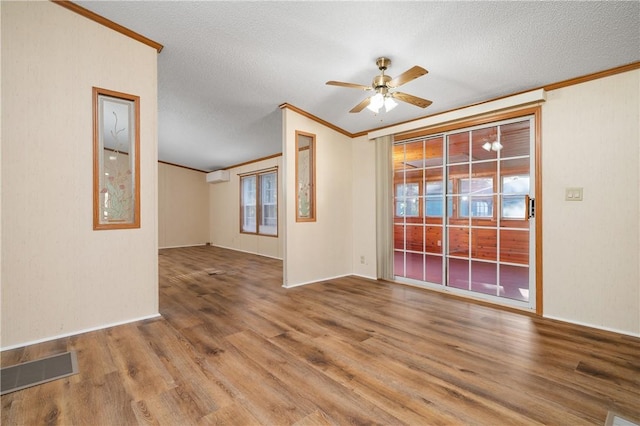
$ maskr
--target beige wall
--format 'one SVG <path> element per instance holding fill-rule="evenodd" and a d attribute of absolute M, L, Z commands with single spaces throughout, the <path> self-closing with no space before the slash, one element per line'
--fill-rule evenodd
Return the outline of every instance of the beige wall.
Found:
<path fill-rule="evenodd" d="M 157 51 L 106 28 L 50 2 L 2 2 L 2 116 L 2 259 L 1 282 L 2 288 L 1 343 L 2 349 L 156 315 L 158 311 L 157 245 Z M 92 86 L 138 95 L 141 103 L 140 135 L 141 197 L 141 229 L 94 231 L 92 227 Z"/>
<path fill-rule="evenodd" d="M 548 92 L 542 107 L 543 249 L 543 304 L 544 316 L 633 335 L 640 336 L 640 70 L 621 74 Z M 355 210 L 357 194 L 370 194 L 359 199 L 372 217 L 375 211 L 370 204 L 375 195 L 371 186 L 375 177 L 375 169 L 354 160 L 353 189 Z M 358 254 L 376 241 L 367 238 L 375 233 L 375 221 L 368 222 L 354 210 L 353 215 L 354 237 L 354 273 L 361 273 Z M 584 187 L 584 202 L 566 202 L 564 196 L 565 187 Z M 371 155 L 362 140 L 354 140 L 355 147 L 365 158 Z M 364 274 L 375 274 L 375 269 Z"/>
<path fill-rule="evenodd" d="M 286 205 L 286 247 L 284 267 L 285 286 L 288 287 L 353 273 L 353 221 L 353 143 L 351 139 L 289 109 L 283 109 L 285 179 Z M 295 217 L 295 130 L 316 134 L 316 198 L 317 206 L 315 222 L 296 222 Z"/>
<path fill-rule="evenodd" d="M 640 70 L 625 73 L 549 92 L 542 110 L 543 235 L 543 258 L 544 316 L 640 335 L 640 187 L 639 182 L 640 156 Z M 584 187 L 584 198 L 583 202 L 566 202 L 564 192 L 566 187 Z"/>
<path fill-rule="evenodd" d="M 363 136 L 352 140 L 352 212 L 353 234 L 353 254 L 352 258 L 353 274 L 375 279 L 377 274 L 376 261 L 376 213 L 375 146 L 375 141 Z"/>
<path fill-rule="evenodd" d="M 210 225 L 209 239 L 212 245 L 281 259 L 283 255 L 284 214 L 282 185 L 283 179 L 282 156 L 273 158 L 230 169 L 230 181 L 209 184 L 209 215 Z M 238 175 L 264 169 L 278 166 L 278 237 L 252 235 L 240 233 L 240 180 Z"/>
<path fill-rule="evenodd" d="M 203 245 L 209 241 L 209 188 L 206 182 L 206 173 L 163 163 L 158 163 L 158 220 L 159 226 L 158 235 L 160 248 Z"/>
<path fill-rule="evenodd" d="M 543 304 L 544 316 L 633 335 L 640 334 L 640 72 L 636 70 L 548 92 L 542 107 L 542 136 Z M 373 143 L 364 138 L 348 139 L 292 111 L 285 110 L 285 128 L 287 228 L 285 268 L 287 285 L 291 286 L 346 274 L 375 277 L 375 155 Z M 295 223 L 294 199 L 294 135 L 296 129 L 318 134 L 318 223 Z M 584 202 L 565 202 L 564 193 L 566 187 L 584 187 Z M 344 201 L 350 197 L 352 202 L 345 207 Z M 366 263 L 359 263 L 362 255 Z"/>

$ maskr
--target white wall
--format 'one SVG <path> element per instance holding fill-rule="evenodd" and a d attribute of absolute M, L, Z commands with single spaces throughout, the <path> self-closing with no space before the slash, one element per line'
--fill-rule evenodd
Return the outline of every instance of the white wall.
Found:
<path fill-rule="evenodd" d="M 282 156 L 259 161 L 230 169 L 230 181 L 208 184 L 209 198 L 209 215 L 210 225 L 209 240 L 212 245 L 281 259 L 283 258 L 284 232 L 284 222 L 283 191 Z M 264 169 L 278 166 L 278 237 L 252 235 L 240 233 L 240 180 L 238 175 Z"/>
<path fill-rule="evenodd" d="M 158 198 L 159 248 L 205 245 L 209 240 L 209 186 L 206 182 L 206 173 L 164 163 L 158 163 Z"/>
<path fill-rule="evenodd" d="M 640 155 L 640 69 L 548 92 L 542 111 L 543 232 L 543 263 L 544 315 L 597 327 L 640 335 L 640 187 L 639 183 Z M 565 202 L 565 187 L 584 187 L 584 202 Z"/>
<path fill-rule="evenodd" d="M 286 214 L 285 258 L 284 267 L 285 286 L 289 287 L 353 273 L 353 184 L 353 151 L 351 139 L 286 107 L 283 111 L 283 146 L 285 170 Z M 316 222 L 295 222 L 295 130 L 316 134 Z"/>
<path fill-rule="evenodd" d="M 2 254 L 2 290 L 2 349 L 156 315 L 158 311 L 157 245 L 157 54 L 155 50 L 50 2 L 2 2 L 2 116 Z M 93 231 L 92 220 L 92 86 L 140 95 L 141 229 Z"/>

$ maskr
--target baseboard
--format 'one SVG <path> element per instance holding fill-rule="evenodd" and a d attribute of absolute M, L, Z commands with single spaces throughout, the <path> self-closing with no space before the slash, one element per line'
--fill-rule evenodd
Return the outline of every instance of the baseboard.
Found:
<path fill-rule="evenodd" d="M 628 331 L 618 329 L 609 327 L 600 326 L 584 322 L 567 319 L 565 318 L 548 315 L 543 314 L 543 317 L 549 319 L 581 326 L 590 328 L 614 333 L 633 337 L 640 338 L 640 333 L 635 333 Z"/>
<path fill-rule="evenodd" d="M 209 244 L 207 243 L 199 243 L 197 244 L 180 245 L 174 246 L 169 246 L 159 247 L 159 251 L 161 249 L 183 248 L 205 246 Z"/>
<path fill-rule="evenodd" d="M 353 274 L 344 274 L 342 275 L 334 276 L 330 277 L 322 278 L 316 280 L 299 283 L 286 285 L 283 284 L 282 288 L 286 288 L 288 289 L 306 285 L 319 283 L 335 279 L 351 276 L 353 276 Z"/>
<path fill-rule="evenodd" d="M 63 334 L 30 341 L 12 345 L 0 348 L 0 352 L 37 344 L 58 339 L 77 335 L 108 328 L 145 320 L 161 317 L 159 313 L 156 314 L 118 322 L 101 325 L 68 333 Z"/>
<path fill-rule="evenodd" d="M 210 246 L 230 250 L 260 256 L 278 260 L 284 260 L 281 258 L 277 257 L 259 253 L 243 250 L 231 247 L 224 246 L 218 245 L 211 243 Z"/>
<path fill-rule="evenodd" d="M 368 276 L 360 274 L 355 274 L 355 273 L 350 275 L 358 277 L 375 281 L 378 281 L 378 278 L 376 277 Z"/>

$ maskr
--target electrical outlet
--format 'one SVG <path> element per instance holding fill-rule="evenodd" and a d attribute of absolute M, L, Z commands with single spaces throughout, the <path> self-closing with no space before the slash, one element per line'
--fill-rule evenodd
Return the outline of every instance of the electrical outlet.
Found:
<path fill-rule="evenodd" d="M 361 264 L 365 264 L 365 256 L 360 256 L 360 262 Z"/>

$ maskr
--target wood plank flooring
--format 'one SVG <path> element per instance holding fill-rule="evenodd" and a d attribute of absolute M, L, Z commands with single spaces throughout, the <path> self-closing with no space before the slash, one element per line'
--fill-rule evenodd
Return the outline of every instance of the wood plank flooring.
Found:
<path fill-rule="evenodd" d="M 281 261 L 212 247 L 196 247 L 160 250 L 160 310 L 162 317 L 3 352 L 2 367 L 70 350 L 77 350 L 80 374 L 1 397 L 1 424 L 120 425 L 150 424 L 307 425 L 352 424 L 417 425 L 463 424 L 468 425 L 603 425 L 609 410 L 640 423 L 640 339 L 547 320 L 456 299 L 422 289 L 352 277 L 283 290 Z"/>

